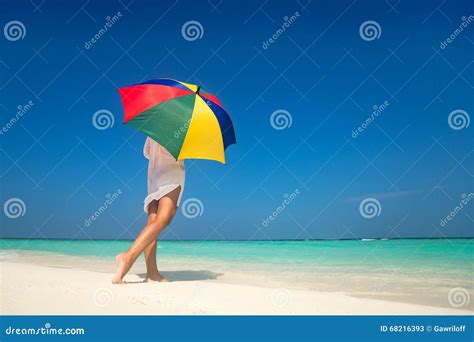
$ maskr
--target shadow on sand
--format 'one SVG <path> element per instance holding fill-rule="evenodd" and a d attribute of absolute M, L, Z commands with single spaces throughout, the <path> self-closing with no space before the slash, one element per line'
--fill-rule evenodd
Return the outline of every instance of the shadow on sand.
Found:
<path fill-rule="evenodd" d="M 193 270 L 181 270 L 179 271 L 166 271 L 160 272 L 164 277 L 171 281 L 193 281 L 204 280 L 217 279 L 218 277 L 223 275 L 223 273 L 219 273 L 211 271 L 205 270 L 201 270 L 197 271 Z M 146 278 L 146 273 L 142 273 L 137 275 L 144 281 Z"/>

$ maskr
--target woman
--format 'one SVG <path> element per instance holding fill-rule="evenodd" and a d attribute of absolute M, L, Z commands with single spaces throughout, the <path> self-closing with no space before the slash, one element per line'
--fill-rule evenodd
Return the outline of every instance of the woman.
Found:
<path fill-rule="evenodd" d="M 156 260 L 157 242 L 157 238 L 162 231 L 169 225 L 175 214 L 176 210 L 179 205 L 184 185 L 185 174 L 183 161 L 176 161 L 172 155 L 158 143 L 147 137 L 144 148 L 144 156 L 149 159 L 148 176 L 148 195 L 145 199 L 144 204 L 144 209 L 148 216 L 147 223 L 131 246 L 126 252 L 118 254 L 116 258 L 118 265 L 117 271 L 112 281 L 115 284 L 122 284 L 124 275 L 125 276 L 141 253 L 144 252 L 147 270 L 147 280 L 162 282 L 167 281 L 158 271 Z"/>

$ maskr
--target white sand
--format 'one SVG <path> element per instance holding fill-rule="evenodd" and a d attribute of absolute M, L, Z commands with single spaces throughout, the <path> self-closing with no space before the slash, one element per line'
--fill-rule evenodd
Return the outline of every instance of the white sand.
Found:
<path fill-rule="evenodd" d="M 190 281 L 178 281 L 167 283 L 143 282 L 137 275 L 130 275 L 126 279 L 129 283 L 122 285 L 111 285 L 112 274 L 64 268 L 42 266 L 24 263 L 2 261 L 0 265 L 1 269 L 1 314 L 46 314 L 50 315 L 99 314 L 114 314 L 169 315 L 203 314 L 218 315 L 240 314 L 247 315 L 256 314 L 343 315 L 401 315 L 471 315 L 470 311 L 425 306 L 351 297 L 342 293 L 322 292 L 307 290 L 280 289 L 228 284 L 208 280 Z"/>

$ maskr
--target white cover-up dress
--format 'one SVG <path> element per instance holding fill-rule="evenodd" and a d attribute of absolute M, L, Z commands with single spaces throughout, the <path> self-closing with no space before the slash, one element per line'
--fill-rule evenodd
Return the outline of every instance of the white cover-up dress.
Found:
<path fill-rule="evenodd" d="M 144 201 L 144 210 L 148 215 L 148 205 L 154 200 L 158 200 L 181 185 L 181 189 L 177 203 L 179 205 L 184 188 L 185 174 L 184 165 L 184 161 L 176 161 L 174 157 L 164 148 L 158 143 L 151 138 L 147 137 L 144 147 L 144 156 L 149 160 L 148 173 L 148 195 Z"/>

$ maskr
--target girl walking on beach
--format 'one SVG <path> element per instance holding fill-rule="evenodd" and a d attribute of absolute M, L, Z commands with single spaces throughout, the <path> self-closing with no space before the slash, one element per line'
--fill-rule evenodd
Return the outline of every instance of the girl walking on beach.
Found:
<path fill-rule="evenodd" d="M 204 90 L 200 86 L 167 78 L 159 78 L 118 89 L 121 97 L 124 109 L 124 122 L 147 135 L 144 151 L 145 156 L 149 159 L 148 182 L 148 195 L 145 200 L 144 208 L 148 216 L 147 224 L 127 251 L 116 256 L 118 267 L 112 282 L 116 284 L 123 284 L 123 279 L 141 253 L 145 254 L 148 280 L 167 281 L 159 272 L 156 264 L 157 238 L 174 217 L 184 188 L 184 159 L 201 159 L 214 160 L 225 164 L 225 149 L 236 142 L 234 128 L 230 117 L 217 97 Z"/>
<path fill-rule="evenodd" d="M 147 271 L 147 280 L 162 282 L 167 281 L 158 270 L 156 259 L 157 245 L 157 239 L 161 232 L 169 225 L 173 218 L 179 205 L 184 185 L 185 174 L 183 161 L 178 161 L 164 148 L 159 144 L 150 138 L 147 138 L 144 148 L 144 156 L 149 159 L 148 176 L 148 195 L 145 199 L 144 204 L 144 209 L 148 216 L 147 223 L 138 236 L 126 252 L 121 253 L 116 256 L 118 267 L 112 281 L 115 284 L 122 284 L 124 275 L 125 276 L 142 252 L 144 253 Z"/>

